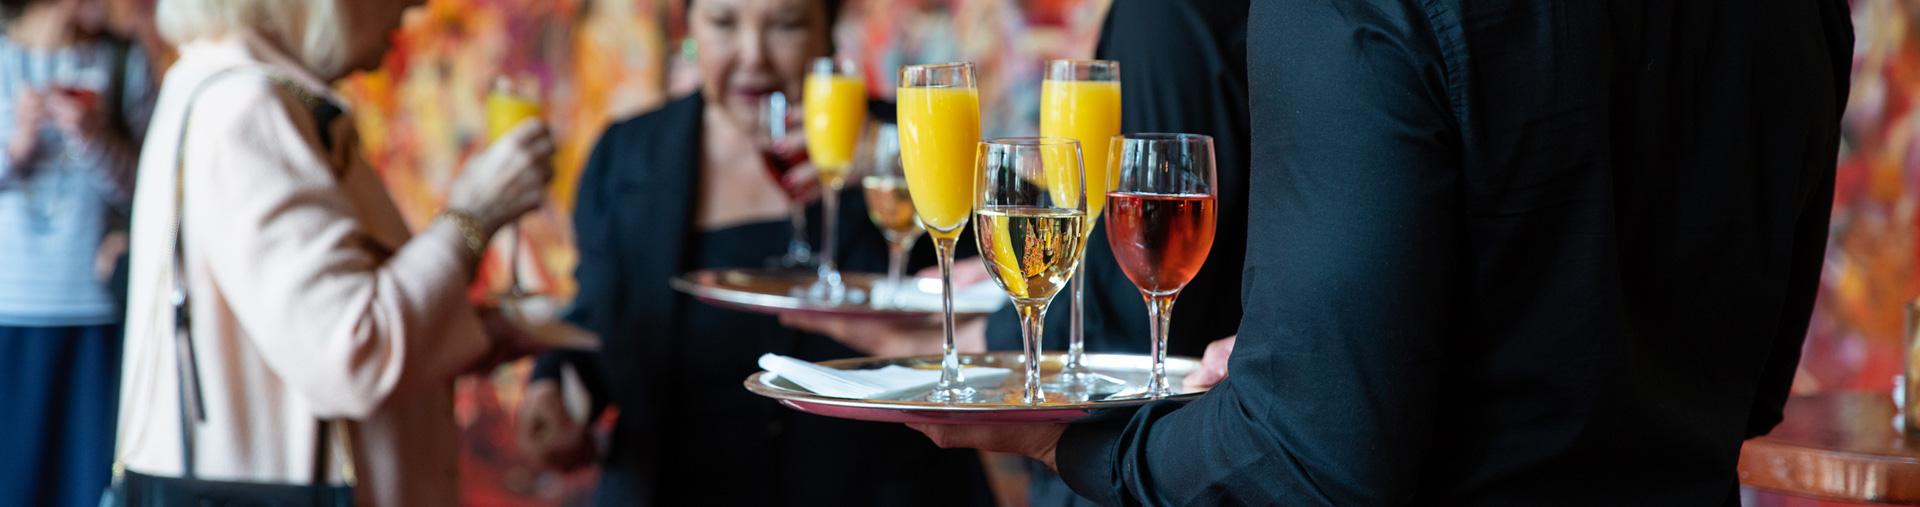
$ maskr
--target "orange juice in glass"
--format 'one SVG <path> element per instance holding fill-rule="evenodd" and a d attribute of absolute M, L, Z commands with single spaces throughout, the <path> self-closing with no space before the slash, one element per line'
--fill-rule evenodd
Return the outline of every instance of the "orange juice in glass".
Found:
<path fill-rule="evenodd" d="M 1084 165 L 1087 205 L 1087 220 L 1081 232 L 1090 236 L 1105 206 L 1112 171 L 1108 164 L 1111 139 L 1120 133 L 1122 108 L 1119 63 L 1105 60 L 1051 60 L 1046 63 L 1041 98 L 1040 131 L 1042 136 L 1076 139 L 1080 144 Z M 1047 383 L 1048 387 L 1072 396 L 1117 389 L 1122 386 L 1108 382 L 1104 383 L 1084 365 L 1084 331 L 1083 326 L 1085 269 L 1074 273 L 1068 353 L 1060 375 Z"/>
<path fill-rule="evenodd" d="M 835 263 L 836 235 L 839 195 L 845 184 L 858 138 L 866 119 L 866 92 L 864 82 L 851 60 L 836 66 L 834 59 L 822 57 L 815 60 L 812 71 L 803 83 L 803 106 L 808 157 L 815 167 L 823 190 L 823 232 L 819 280 L 810 291 L 810 297 L 836 302 L 844 298 L 845 290 Z"/>
<path fill-rule="evenodd" d="M 942 275 L 944 340 L 941 379 L 927 399 L 938 402 L 963 402 L 972 399 L 975 393 L 964 384 L 955 346 L 951 275 L 955 242 L 972 214 L 976 151 L 981 137 L 978 93 L 972 63 L 949 63 L 900 67 L 897 95 L 901 158 L 911 197 L 922 223 L 935 242 Z"/>
<path fill-rule="evenodd" d="M 503 76 L 496 80 L 486 100 L 485 108 L 487 120 L 488 142 L 491 143 L 527 119 L 538 118 L 543 114 L 538 99 L 537 85 L 529 78 L 511 78 Z M 519 237 L 517 225 L 509 240 L 508 267 L 510 281 L 506 296 L 510 298 L 517 298 L 527 296 L 518 276 L 519 252 Z"/>
<path fill-rule="evenodd" d="M 526 119 L 540 117 L 543 113 L 539 103 L 537 92 L 529 89 L 530 85 L 527 81 L 502 77 L 497 80 L 486 101 L 488 140 L 491 143 Z"/>

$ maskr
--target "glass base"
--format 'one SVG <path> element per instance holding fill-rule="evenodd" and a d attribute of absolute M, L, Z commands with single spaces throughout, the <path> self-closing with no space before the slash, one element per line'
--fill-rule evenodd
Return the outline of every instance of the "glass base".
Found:
<path fill-rule="evenodd" d="M 926 396 L 925 401 L 944 403 L 953 403 L 976 402 L 979 392 L 970 387 L 961 387 L 945 390 L 935 390 L 931 392 Z M 1014 396 L 1018 396 L 1017 392 Z"/>

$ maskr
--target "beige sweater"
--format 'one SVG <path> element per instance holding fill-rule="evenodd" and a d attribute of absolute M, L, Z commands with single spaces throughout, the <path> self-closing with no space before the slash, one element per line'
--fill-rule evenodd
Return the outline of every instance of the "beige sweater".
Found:
<path fill-rule="evenodd" d="M 418 236 L 411 236 L 376 173 L 364 163 L 347 117 L 328 126 L 337 149 L 322 152 L 313 119 L 297 97 L 273 86 L 267 72 L 290 79 L 322 97 L 330 93 L 322 82 L 258 37 L 243 34 L 183 45 L 179 62 L 167 73 L 139 167 L 119 430 L 119 455 L 129 470 L 174 477 L 182 474 L 172 312 L 166 296 L 171 283 L 170 231 L 177 146 L 190 93 L 219 70 L 240 66 L 257 69 L 215 80 L 194 103 L 187 144 L 184 236 L 194 339 L 207 413 L 195 446 L 198 478 L 301 483 L 310 480 L 316 417 L 347 419 L 362 505 L 453 506 L 457 501 L 458 432 L 453 415 L 452 380 L 484 353 L 488 343 L 476 311 L 464 297 L 470 274 L 463 259 L 465 244 L 455 227 L 438 221 Z M 339 463 L 345 449 L 336 439 L 332 463 Z"/>

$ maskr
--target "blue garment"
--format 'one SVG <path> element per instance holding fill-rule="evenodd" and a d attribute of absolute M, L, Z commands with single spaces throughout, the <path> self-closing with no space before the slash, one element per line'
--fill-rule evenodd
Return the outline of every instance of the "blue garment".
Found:
<path fill-rule="evenodd" d="M 98 249 L 116 210 L 127 210 L 132 196 L 132 160 L 108 160 L 101 151 L 65 138 L 48 122 L 35 126 L 16 125 L 15 100 L 24 89 L 46 94 L 51 86 L 99 92 L 103 105 L 112 103 L 104 97 L 117 73 L 124 76 L 122 114 L 136 147 L 143 136 L 154 98 L 146 56 L 135 47 L 127 52 L 124 68 L 117 69 L 114 43 L 95 41 L 55 50 L 27 49 L 0 38 L 0 140 L 9 139 L 17 129 L 32 128 L 39 130 L 40 148 L 35 157 L 15 166 L 0 152 L 0 326 L 85 326 L 118 322 L 120 311 L 113 295 L 94 269 Z"/>
<path fill-rule="evenodd" d="M 122 341 L 119 325 L 72 327 L 0 327 L 0 405 L 7 413 L 0 417 L 0 506 L 88 507 L 97 505 L 103 488 L 108 484 L 114 451 Z"/>

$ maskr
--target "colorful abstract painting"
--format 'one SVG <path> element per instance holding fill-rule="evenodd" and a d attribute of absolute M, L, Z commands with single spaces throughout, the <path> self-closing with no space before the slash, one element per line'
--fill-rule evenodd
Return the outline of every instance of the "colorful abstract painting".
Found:
<path fill-rule="evenodd" d="M 1843 124 L 1844 146 L 1837 174 L 1829 248 L 1818 301 L 1795 389 L 1806 392 L 1830 389 L 1891 390 L 1891 379 L 1901 371 L 1903 306 L 1920 294 L 1920 273 L 1915 267 L 1920 258 L 1916 245 L 1916 197 L 1920 197 L 1920 116 L 1920 34 L 1914 30 L 1920 15 L 1920 3 L 1912 0 L 1856 0 L 1852 2 L 1856 39 L 1850 100 Z"/>

